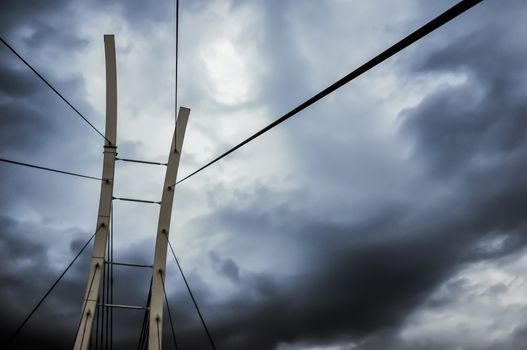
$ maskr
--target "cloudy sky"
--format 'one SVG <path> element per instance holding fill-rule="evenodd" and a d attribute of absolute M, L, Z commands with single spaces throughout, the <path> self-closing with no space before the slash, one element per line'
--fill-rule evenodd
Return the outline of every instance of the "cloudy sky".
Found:
<path fill-rule="evenodd" d="M 219 349 L 290 350 L 523 349 L 527 338 L 527 215 L 527 136 L 526 1 L 486 1 L 239 151 L 176 187 L 171 239 Z M 179 103 L 191 109 L 179 175 L 185 175 L 217 156 L 456 3 L 452 0 L 436 1 L 412 0 L 181 0 Z M 174 1 L 30 0 L 0 2 L 0 34 L 99 128 L 104 127 L 105 83 L 103 34 L 116 35 L 118 75 L 118 150 L 120 157 L 166 161 L 174 123 Z M 0 168 L 0 333 L 3 343 L 95 230 L 99 182 L 2 164 Z M 98 176 L 102 169 L 102 140 L 4 46 L 0 49 L 0 157 Z M 90 252 L 85 253 L 19 335 L 13 348 L 70 349 L 74 338 L 87 277 Z M 159 207 L 134 203 L 115 202 L 115 260 L 150 264 Z M 181 349 L 208 349 L 207 339 L 172 259 L 168 259 L 167 290 Z M 160 200 L 164 168 L 118 162 L 114 195 Z M 115 303 L 142 305 L 147 300 L 149 272 L 115 267 Z M 114 337 L 118 349 L 130 349 L 137 343 L 142 317 L 133 311 L 116 311 Z M 165 323 L 165 348 L 174 348 Z"/>

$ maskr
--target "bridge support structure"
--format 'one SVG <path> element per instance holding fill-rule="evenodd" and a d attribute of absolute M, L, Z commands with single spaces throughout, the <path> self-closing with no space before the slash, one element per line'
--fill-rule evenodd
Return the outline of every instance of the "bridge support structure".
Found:
<path fill-rule="evenodd" d="M 175 186 L 185 133 L 190 111 L 191 110 L 182 106 L 179 111 L 172 142 L 165 177 L 160 209 L 156 238 L 152 276 L 152 281 L 150 295 L 148 334 L 148 350 L 158 350 L 162 348 L 163 309 L 165 297 L 165 275 L 170 224 L 174 197 L 176 186 Z"/>
<path fill-rule="evenodd" d="M 89 346 L 94 317 L 96 313 L 100 287 L 105 263 L 105 254 L 109 231 L 114 182 L 115 163 L 117 152 L 116 140 L 117 122 L 117 88 L 115 42 L 114 35 L 104 35 L 106 70 L 106 120 L 104 154 L 102 177 L 95 240 L 92 253 L 90 269 L 81 313 L 81 317 L 74 344 L 74 350 L 86 350 Z"/>

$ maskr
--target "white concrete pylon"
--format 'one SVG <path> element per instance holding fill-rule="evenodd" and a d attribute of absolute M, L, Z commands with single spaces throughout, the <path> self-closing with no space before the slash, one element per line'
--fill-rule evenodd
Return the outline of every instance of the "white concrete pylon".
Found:
<path fill-rule="evenodd" d="M 176 186 L 175 185 L 185 132 L 190 112 L 189 108 L 181 107 L 179 111 L 169 156 L 161 202 L 156 239 L 151 290 L 149 321 L 148 346 L 148 350 L 158 350 L 162 348 L 163 309 L 164 299 L 164 284 L 170 224 L 174 195 Z"/>
<path fill-rule="evenodd" d="M 81 319 L 75 340 L 74 350 L 88 350 L 94 316 L 96 312 L 98 297 L 104 265 L 105 255 L 109 229 L 110 215 L 113 193 L 116 151 L 117 107 L 116 57 L 114 35 L 104 35 L 106 70 L 106 124 L 105 135 L 106 139 L 104 147 L 104 157 L 99 206 L 95 238 L 92 255 L 90 271 L 88 277 L 81 315 Z"/>

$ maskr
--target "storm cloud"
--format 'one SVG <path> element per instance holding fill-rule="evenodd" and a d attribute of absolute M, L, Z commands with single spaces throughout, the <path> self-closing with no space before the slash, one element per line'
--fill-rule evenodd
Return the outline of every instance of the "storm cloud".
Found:
<path fill-rule="evenodd" d="M 526 339 L 527 298 L 525 292 L 527 181 L 522 170 L 527 168 L 527 83 L 524 2 L 488 0 L 260 139 L 177 187 L 171 238 L 218 349 L 389 349 L 521 349 Z M 385 1 L 329 2 L 257 1 L 218 1 L 181 2 L 180 102 L 192 109 L 181 170 L 184 175 L 346 73 L 454 3 L 431 5 L 409 0 L 394 4 Z M 1 3 L 1 35 L 36 65 L 95 125 L 104 125 L 104 67 L 101 35 L 108 31 L 116 33 L 119 88 L 119 155 L 164 161 L 174 122 L 173 87 L 174 2 L 84 2 L 70 1 Z M 5 165 L 1 166 L 0 261 L 1 338 L 7 339 L 94 230 L 99 184 Z M 0 154 L 5 157 L 98 176 L 103 142 L 5 48 L 0 51 Z M 89 248 L 14 342 L 13 348 L 70 348 L 75 335 L 89 263 Z M 157 210 L 139 205 L 115 203 L 116 260 L 149 264 L 152 258 Z M 167 289 L 180 349 L 207 349 L 208 342 L 173 260 L 168 258 Z M 154 200 L 161 194 L 162 170 L 118 163 L 115 193 Z M 149 272 L 119 268 L 115 277 L 116 300 L 121 304 L 144 305 L 148 294 Z M 143 314 L 118 312 L 115 317 L 115 347 L 124 350 L 136 346 Z M 164 347 L 173 348 L 168 321 L 164 326 Z"/>

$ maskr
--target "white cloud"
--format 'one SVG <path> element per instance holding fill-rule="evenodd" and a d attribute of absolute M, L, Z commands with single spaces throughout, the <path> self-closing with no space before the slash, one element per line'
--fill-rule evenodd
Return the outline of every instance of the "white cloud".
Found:
<path fill-rule="evenodd" d="M 406 342 L 417 344 L 439 344 L 448 349 L 473 349 L 480 348 L 482 344 L 490 345 L 503 343 L 512 336 L 515 330 L 524 326 L 527 313 L 527 296 L 524 292 L 527 288 L 527 281 L 521 272 L 527 268 L 527 252 L 524 250 L 517 254 L 497 261 L 486 261 L 470 264 L 442 284 L 432 295 L 429 302 L 431 306 L 423 308 L 410 317 L 401 335 Z"/>

